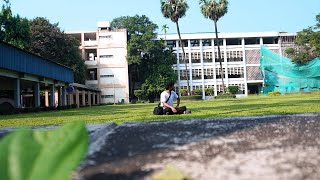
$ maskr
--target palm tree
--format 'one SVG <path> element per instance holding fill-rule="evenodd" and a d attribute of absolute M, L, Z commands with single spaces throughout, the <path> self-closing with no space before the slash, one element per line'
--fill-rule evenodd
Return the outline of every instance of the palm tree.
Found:
<path fill-rule="evenodd" d="M 224 78 L 224 72 L 223 72 L 221 55 L 220 50 L 219 40 L 218 35 L 217 24 L 218 20 L 226 14 L 228 10 L 228 0 L 199 0 L 200 8 L 201 8 L 201 12 L 204 16 L 205 17 L 214 21 L 215 32 L 218 49 L 218 56 L 220 64 L 221 75 L 223 90 L 224 94 L 225 92 L 225 88 L 224 81 L 223 76 Z"/>
<path fill-rule="evenodd" d="M 179 25 L 179 19 L 185 16 L 188 6 L 186 0 L 161 0 L 161 10 L 164 17 L 169 19 L 176 24 L 176 26 L 179 38 L 180 45 L 182 49 L 183 53 L 183 56 L 182 56 L 185 66 L 186 73 L 187 79 L 187 91 L 189 96 L 190 94 L 189 79 L 188 74 L 188 70 L 185 55 L 184 46 L 182 43 Z"/>
<path fill-rule="evenodd" d="M 164 24 L 162 27 L 162 31 L 163 31 L 165 35 L 165 40 L 164 38 L 165 41 L 165 43 L 167 46 L 166 39 L 167 30 L 170 28 L 166 25 L 168 24 Z"/>

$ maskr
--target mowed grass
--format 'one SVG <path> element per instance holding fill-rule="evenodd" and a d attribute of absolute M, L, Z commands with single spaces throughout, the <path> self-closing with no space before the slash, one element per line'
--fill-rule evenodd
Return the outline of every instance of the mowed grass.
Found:
<path fill-rule="evenodd" d="M 168 115 L 156 116 L 152 114 L 153 109 L 158 103 L 134 104 L 112 105 L 98 106 L 75 109 L 34 113 L 0 116 L 0 127 L 34 126 L 53 125 L 62 125 L 62 124 L 74 121 L 83 121 L 89 124 L 96 124 L 109 122 L 113 122 L 119 124 L 126 122 L 149 121 L 180 120 L 196 119 L 217 118 L 241 116 L 251 116 L 277 114 L 288 114 L 314 112 L 320 112 L 320 92 L 309 94 L 295 94 L 269 97 L 267 96 L 251 96 L 243 98 L 200 101 L 182 101 L 181 104 L 187 106 L 192 112 L 192 114 L 175 115 L 169 116 Z"/>

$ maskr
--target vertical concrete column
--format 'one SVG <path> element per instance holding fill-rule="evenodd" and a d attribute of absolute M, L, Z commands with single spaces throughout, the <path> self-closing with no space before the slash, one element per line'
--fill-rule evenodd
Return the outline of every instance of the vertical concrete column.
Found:
<path fill-rule="evenodd" d="M 93 92 L 93 100 L 92 104 L 95 105 L 96 105 L 96 94 L 97 93 Z"/>
<path fill-rule="evenodd" d="M 226 92 L 227 90 L 228 85 L 229 87 L 229 80 L 228 76 L 229 72 L 228 69 L 227 54 L 227 49 L 226 40 L 224 37 L 223 41 L 223 45 L 224 57 L 224 62 L 223 66 L 225 69 L 224 74 L 225 76 L 224 81 L 225 87 L 223 87 L 225 90 Z"/>
<path fill-rule="evenodd" d="M 88 105 L 91 106 L 91 93 L 92 92 L 88 91 Z"/>
<path fill-rule="evenodd" d="M 50 84 L 50 107 L 55 107 L 55 87 L 53 83 L 51 86 Z"/>
<path fill-rule="evenodd" d="M 205 89 L 204 76 L 204 71 L 205 73 L 204 69 L 203 54 L 203 49 L 202 40 L 199 41 L 200 45 L 200 54 L 201 70 L 201 76 L 202 92 L 202 99 L 205 100 L 205 95 L 206 97 L 205 93 Z"/>
<path fill-rule="evenodd" d="M 45 90 L 45 106 L 48 107 L 49 107 L 49 94 L 48 90 Z"/>
<path fill-rule="evenodd" d="M 99 91 L 97 94 L 97 103 L 99 106 L 101 102 L 101 98 L 100 100 L 101 96 L 101 93 Z"/>
<path fill-rule="evenodd" d="M 86 106 L 85 95 L 85 90 L 82 90 L 82 106 Z"/>
<path fill-rule="evenodd" d="M 247 77 L 247 73 L 246 58 L 245 44 L 245 40 L 246 39 L 242 38 L 242 43 L 241 43 L 242 45 L 243 59 L 244 75 L 245 92 L 245 95 L 248 96 L 248 88 Z"/>
<path fill-rule="evenodd" d="M 77 108 L 81 107 L 80 106 L 80 100 L 79 95 L 79 91 L 80 90 L 76 89 L 76 100 Z"/>
<path fill-rule="evenodd" d="M 61 106 L 62 106 L 62 88 L 60 85 L 58 88 L 58 105 Z"/>
<path fill-rule="evenodd" d="M 40 83 L 38 82 L 36 82 L 34 86 L 34 96 L 35 100 L 34 98 L 35 102 L 35 107 L 38 108 L 40 107 Z"/>
<path fill-rule="evenodd" d="M 69 93 L 68 96 L 68 105 L 70 105 L 70 107 L 73 103 L 73 93 Z"/>
<path fill-rule="evenodd" d="M 62 86 L 61 90 L 62 88 L 62 106 L 66 106 L 66 87 L 64 86 Z"/>
<path fill-rule="evenodd" d="M 55 89 L 55 104 L 54 102 L 55 107 L 59 105 L 59 89 Z"/>
<path fill-rule="evenodd" d="M 20 83 L 20 79 L 15 79 L 14 82 L 14 104 L 15 108 L 20 108 L 21 106 L 21 94 Z"/>
<path fill-rule="evenodd" d="M 189 55 L 188 57 L 185 57 L 189 59 L 188 68 L 189 77 L 189 81 L 190 89 L 189 88 L 190 94 L 193 90 L 193 84 L 192 69 L 192 63 L 191 52 L 192 54 L 191 47 L 191 43 L 189 38 L 188 43 L 188 51 L 187 51 Z"/>

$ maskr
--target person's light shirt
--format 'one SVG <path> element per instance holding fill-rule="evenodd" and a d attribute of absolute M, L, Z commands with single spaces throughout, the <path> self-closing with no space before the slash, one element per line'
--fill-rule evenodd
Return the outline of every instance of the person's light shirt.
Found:
<path fill-rule="evenodd" d="M 165 91 L 164 90 L 161 94 L 160 99 L 161 105 L 159 105 L 165 108 L 162 102 L 166 102 L 167 101 L 167 105 L 168 104 L 173 107 L 174 100 L 176 100 L 179 96 L 173 91 L 171 91 L 171 97 L 170 94 Z M 168 101 L 166 100 L 169 98 L 170 95 L 170 99 Z"/>

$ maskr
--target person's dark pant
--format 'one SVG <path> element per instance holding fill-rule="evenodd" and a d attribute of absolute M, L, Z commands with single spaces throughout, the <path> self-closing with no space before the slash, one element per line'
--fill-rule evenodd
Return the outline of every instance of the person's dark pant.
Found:
<path fill-rule="evenodd" d="M 176 108 L 177 112 L 175 113 L 174 114 L 171 108 L 166 108 L 163 110 L 163 114 L 171 115 L 176 114 L 183 114 L 186 109 L 187 109 L 186 106 L 184 106 Z"/>

